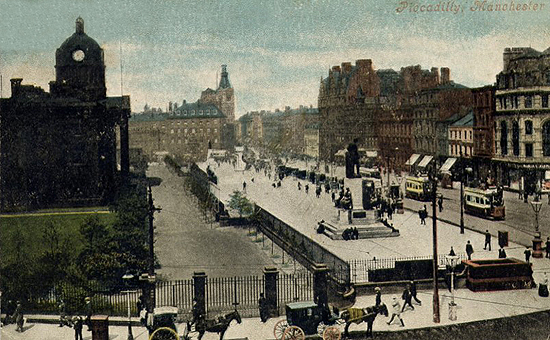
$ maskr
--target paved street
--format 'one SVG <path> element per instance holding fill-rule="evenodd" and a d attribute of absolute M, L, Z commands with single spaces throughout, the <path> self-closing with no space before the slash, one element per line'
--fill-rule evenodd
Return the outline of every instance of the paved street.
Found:
<path fill-rule="evenodd" d="M 183 187 L 183 179 L 173 174 L 162 164 L 149 166 L 148 176 L 159 177 L 163 180 L 160 185 L 152 188 L 155 206 L 162 208 L 161 212 L 155 214 L 156 237 L 155 252 L 162 266 L 158 273 L 163 277 L 169 279 L 190 279 L 195 271 L 205 271 L 209 277 L 256 275 L 261 275 L 264 266 L 275 264 L 270 256 L 248 237 L 246 229 L 226 228 L 221 228 L 215 223 L 211 224 L 205 222 L 196 201 Z"/>

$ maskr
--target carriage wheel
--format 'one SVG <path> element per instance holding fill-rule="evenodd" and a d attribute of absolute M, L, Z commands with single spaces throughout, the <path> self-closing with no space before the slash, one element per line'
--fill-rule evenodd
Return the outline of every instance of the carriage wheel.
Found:
<path fill-rule="evenodd" d="M 179 335 L 178 337 L 177 332 L 170 328 L 166 327 L 162 327 L 157 329 L 150 335 L 149 340 L 179 340 Z"/>
<path fill-rule="evenodd" d="M 322 335 L 323 339 L 324 340 L 340 340 L 341 338 L 341 333 L 339 329 L 333 326 L 330 326 L 325 329 Z"/>
<path fill-rule="evenodd" d="M 305 340 L 305 334 L 303 330 L 299 327 L 295 326 L 289 326 L 285 331 L 283 337 L 284 340 Z"/>
<path fill-rule="evenodd" d="M 276 340 L 279 340 L 284 339 L 284 335 L 285 331 L 289 326 L 286 320 L 281 320 L 277 322 L 274 327 L 274 335 Z"/>

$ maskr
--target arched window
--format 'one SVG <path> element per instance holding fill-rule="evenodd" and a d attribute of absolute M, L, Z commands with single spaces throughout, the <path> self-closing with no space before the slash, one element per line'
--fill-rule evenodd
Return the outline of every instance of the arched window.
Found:
<path fill-rule="evenodd" d="M 542 128 L 542 132 L 543 152 L 543 156 L 547 156 L 546 157 L 550 156 L 550 119 L 543 124 Z"/>
<path fill-rule="evenodd" d="M 515 156 L 519 156 L 520 152 L 519 143 L 519 125 L 517 121 L 515 121 L 513 122 L 512 131 L 512 137 L 513 155 Z"/>
<path fill-rule="evenodd" d="M 533 132 L 533 124 L 531 120 L 526 120 L 525 123 L 525 134 L 527 135 L 531 135 Z"/>
<path fill-rule="evenodd" d="M 507 155 L 507 142 L 508 134 L 506 121 L 501 121 L 501 135 L 500 142 L 501 154 L 503 155 Z"/>

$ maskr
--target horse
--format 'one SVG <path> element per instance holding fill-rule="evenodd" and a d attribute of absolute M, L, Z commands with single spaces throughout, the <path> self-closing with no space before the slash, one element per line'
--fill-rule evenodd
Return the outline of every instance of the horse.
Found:
<path fill-rule="evenodd" d="M 345 327 L 344 336 L 348 338 L 349 334 L 348 331 L 349 327 L 352 323 L 359 324 L 363 322 L 367 322 L 367 337 L 372 337 L 372 329 L 373 323 L 375 319 L 378 314 L 382 314 L 387 317 L 389 315 L 388 310 L 386 305 L 382 303 L 381 305 L 377 305 L 368 307 L 363 309 L 359 308 L 349 308 L 342 312 L 341 317 L 346 323 Z"/>
<path fill-rule="evenodd" d="M 195 327 L 196 331 L 199 333 L 198 340 L 201 340 L 205 333 L 206 332 L 215 332 L 220 334 L 220 340 L 224 340 L 223 339 L 224 334 L 232 321 L 235 320 L 240 324 L 242 322 L 241 317 L 237 310 L 234 311 L 219 317 L 216 319 L 207 319 L 198 323 Z"/>

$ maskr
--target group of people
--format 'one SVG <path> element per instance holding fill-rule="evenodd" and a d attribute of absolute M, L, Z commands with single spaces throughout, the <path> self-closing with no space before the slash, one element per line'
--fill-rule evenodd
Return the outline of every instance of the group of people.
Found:
<path fill-rule="evenodd" d="M 411 310 L 415 309 L 413 305 L 413 300 L 419 305 L 421 305 L 421 301 L 417 298 L 417 289 L 415 281 L 411 280 L 406 286 L 403 291 L 401 295 L 401 300 L 403 300 L 403 305 L 399 300 L 396 295 L 392 296 L 391 307 L 391 315 L 389 321 L 387 321 L 388 326 L 395 320 L 399 320 L 401 328 L 405 326 L 403 319 L 401 315 L 405 310 L 408 306 Z M 375 287 L 375 305 L 379 307 L 382 303 L 382 296 L 380 287 Z"/>
<path fill-rule="evenodd" d="M 25 320 L 22 309 L 22 305 L 21 301 L 14 302 L 13 300 L 9 300 L 6 307 L 5 311 L 6 315 L 3 321 L 3 325 L 7 325 L 11 323 L 16 323 L 16 332 L 23 332 L 23 328 Z"/>
<path fill-rule="evenodd" d="M 344 230 L 342 234 L 343 239 L 347 241 L 348 240 L 358 240 L 359 238 L 359 231 L 358 231 L 357 227 L 349 227 Z"/>

